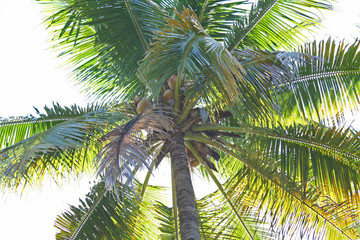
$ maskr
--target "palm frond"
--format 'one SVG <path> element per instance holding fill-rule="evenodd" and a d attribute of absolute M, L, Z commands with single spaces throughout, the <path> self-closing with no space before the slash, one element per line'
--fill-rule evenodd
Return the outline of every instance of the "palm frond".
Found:
<path fill-rule="evenodd" d="M 237 59 L 244 68 L 247 74 L 254 75 L 254 78 L 263 78 L 267 82 L 266 87 L 274 89 L 275 93 L 277 91 L 281 91 L 281 87 L 285 85 L 291 85 L 291 79 L 295 77 L 294 69 L 298 63 L 304 61 L 308 61 L 312 56 L 299 52 L 271 51 L 256 49 L 234 49 L 232 53 Z"/>
<path fill-rule="evenodd" d="M 355 112 L 359 110 L 359 100 L 358 96 L 359 88 L 359 44 L 358 40 L 351 44 L 345 44 L 344 41 L 338 43 L 330 39 L 324 40 L 318 43 L 314 42 L 306 45 L 296 52 L 286 52 L 278 51 L 270 52 L 256 49 L 234 50 L 234 54 L 240 62 L 249 77 L 264 79 L 264 86 L 268 87 L 277 101 L 279 112 L 288 119 L 299 117 L 309 120 L 313 120 L 324 123 L 328 125 L 341 125 L 344 113 L 352 111 Z"/>
<path fill-rule="evenodd" d="M 23 117 L 16 117 L 4 118 L 0 120 L 0 149 L 2 149 L 10 146 L 25 139 L 47 130 L 53 127 L 62 122 L 76 118 L 83 115 L 87 113 L 95 112 L 104 108 L 104 106 L 98 105 L 89 105 L 86 107 L 80 107 L 76 105 L 73 105 L 69 107 L 65 107 L 61 106 L 57 103 L 53 103 L 52 107 L 45 106 L 43 112 L 45 113 L 41 113 L 36 107 L 36 115 L 30 115 Z"/>
<path fill-rule="evenodd" d="M 246 48 L 244 47 L 252 48 L 256 45 L 256 48 L 272 50 L 281 48 L 290 49 L 297 46 L 304 37 L 300 32 L 300 30 L 319 23 L 319 17 L 315 14 L 313 9 L 331 9 L 331 5 L 329 5 L 328 1 L 320 0 L 297 0 L 293 1 L 281 0 L 257 0 L 252 6 L 248 14 L 243 15 L 234 23 L 232 31 L 229 31 L 227 36 L 225 39 L 225 44 L 228 50 L 231 50 L 237 47 Z"/>
<path fill-rule="evenodd" d="M 158 237 L 158 239 L 163 240 L 174 240 L 178 238 L 176 238 L 175 229 L 174 216 L 173 212 L 173 208 L 168 207 L 164 204 L 160 202 L 155 205 L 155 209 L 156 217 L 159 221 L 160 222 L 159 229 L 161 233 Z"/>
<path fill-rule="evenodd" d="M 253 145 L 259 147 L 271 159 L 276 159 L 282 172 L 291 179 L 305 183 L 315 176 L 317 186 L 326 186 L 326 194 L 328 194 L 333 198 L 341 201 L 345 199 L 359 202 L 359 195 L 357 189 L 359 189 L 360 180 L 358 176 L 360 155 L 360 148 L 359 133 L 354 132 L 349 128 L 345 129 L 334 127 L 330 128 L 314 123 L 306 125 L 296 125 L 285 127 L 280 126 L 271 128 L 253 127 L 244 127 L 240 128 L 236 127 L 216 126 L 193 128 L 196 131 L 214 129 L 232 129 L 236 132 L 242 132 L 247 134 L 247 139 L 246 148 Z"/>
<path fill-rule="evenodd" d="M 152 205 L 158 195 L 160 188 L 151 188 L 150 192 L 143 202 L 139 202 L 137 198 L 131 195 L 126 186 L 116 185 L 117 190 L 121 195 L 116 196 L 111 192 L 106 189 L 104 182 L 98 182 L 91 190 L 84 200 L 80 200 L 80 206 L 71 206 L 68 211 L 58 216 L 55 222 L 55 226 L 58 230 L 56 237 L 57 240 L 83 239 L 153 239 L 160 234 L 158 227 L 159 225 L 154 214 L 152 214 L 152 210 L 145 210 L 148 206 Z M 138 183 L 136 189 L 142 188 Z"/>
<path fill-rule="evenodd" d="M 243 68 L 220 43 L 217 42 L 207 34 L 200 24 L 195 13 L 191 10 L 184 9 L 183 13 L 177 15 L 180 20 L 169 20 L 167 29 L 157 33 L 156 41 L 153 45 L 143 62 L 142 67 L 144 74 L 151 83 L 153 93 L 155 97 L 159 96 L 160 89 L 164 82 L 174 73 L 178 73 L 178 77 L 184 86 L 191 86 L 184 93 L 188 99 L 193 99 L 195 95 L 200 96 L 207 94 L 211 96 L 211 100 L 220 99 L 231 105 L 240 104 L 251 113 L 255 115 L 265 115 L 266 110 L 272 103 L 269 95 L 266 91 L 261 82 L 252 82 L 248 80 L 243 72 Z M 175 105 L 180 93 L 175 92 Z M 206 99 L 206 95 L 202 100 Z"/>
<path fill-rule="evenodd" d="M 280 159 L 273 157 L 272 152 L 253 146 L 252 142 L 247 145 L 240 148 L 235 145 L 225 144 L 214 140 L 210 141 L 203 137 L 190 135 L 185 138 L 204 142 L 217 148 L 228 155 L 228 159 L 224 158 L 223 163 L 231 176 L 229 182 L 224 186 L 228 190 L 227 197 L 233 201 L 239 212 L 251 214 L 258 220 L 254 221 L 261 225 L 262 222 L 271 224 L 276 234 L 284 234 L 287 236 L 294 233 L 300 229 L 313 229 L 315 232 L 315 237 L 320 238 L 322 234 L 339 238 L 349 238 L 356 237 L 358 233 L 354 228 L 357 224 L 357 203 L 348 200 L 342 201 L 336 201 L 336 198 L 332 199 L 327 193 L 329 191 L 321 191 L 328 186 L 318 187 L 313 179 L 303 182 L 296 180 L 295 181 L 286 175 L 279 166 Z M 312 231 L 304 231 L 308 233 Z"/>
<path fill-rule="evenodd" d="M 226 204 L 226 198 L 218 191 L 211 194 L 198 201 L 199 214 L 202 225 L 204 239 L 219 239 L 223 240 L 238 239 L 248 239 L 242 230 L 241 226 L 236 216 L 230 206 Z M 270 222 L 266 222 L 258 217 L 258 212 L 255 210 L 242 211 L 242 207 L 238 201 L 237 201 L 235 206 L 240 213 L 244 223 L 254 231 L 254 239 L 276 239 L 274 231 L 270 226 Z M 230 196 L 226 197 L 230 199 Z"/>
<path fill-rule="evenodd" d="M 86 112 L 85 109 L 75 109 L 71 110 L 59 107 L 48 111 L 48 116 L 44 115 L 40 120 L 54 120 L 54 122 L 49 122 L 54 126 L 46 125 L 42 125 L 42 121 L 34 126 L 46 126 L 43 128 L 37 128 L 42 131 L 32 136 L 24 139 L 0 151 L 0 166 L 1 186 L 6 186 L 17 187 L 23 184 L 28 185 L 41 183 L 42 179 L 48 174 L 55 180 L 60 179 L 65 174 L 77 174 L 83 171 L 93 171 L 93 166 L 92 159 L 96 154 L 100 147 L 97 143 L 96 139 L 123 121 L 128 118 L 127 114 L 122 113 L 120 109 L 113 111 L 103 108 L 87 109 L 96 111 Z M 62 114 L 72 112 L 76 115 L 77 110 L 77 116 L 65 121 L 62 117 L 62 122 L 58 123 L 58 118 L 53 117 L 70 116 Z M 26 123 L 17 130 L 15 125 L 14 127 L 20 135 L 26 138 L 29 134 L 21 132 L 21 127 L 27 128 L 31 131 L 30 124 Z M 85 112 L 81 114 L 81 110 Z"/>
<path fill-rule="evenodd" d="M 225 36 L 228 32 L 232 30 L 232 26 L 234 22 L 240 14 L 244 14 L 246 12 L 246 8 L 247 0 L 228 1 L 224 0 L 212 0 L 208 1 L 204 1 L 204 3 L 198 12 L 195 11 L 199 17 L 199 20 L 201 24 L 206 30 L 209 35 L 217 41 L 222 42 Z"/>
<path fill-rule="evenodd" d="M 146 2 L 137 0 L 124 0 L 120 1 L 114 0 L 103 0 L 86 2 L 82 1 L 64 1 L 56 2 L 45 0 L 42 3 L 49 13 L 48 23 L 53 32 L 55 47 L 61 51 L 61 56 L 67 56 L 78 81 L 86 87 L 88 93 L 98 98 L 100 97 L 117 96 L 119 92 L 125 92 L 129 95 L 128 89 L 131 88 L 136 92 L 140 92 L 144 85 L 136 78 L 136 71 L 138 67 L 138 61 L 144 57 L 148 45 L 151 41 L 154 31 L 160 29 L 163 25 L 164 16 L 161 10 L 149 1 Z"/>
<path fill-rule="evenodd" d="M 325 40 L 308 44 L 301 48 L 299 52 L 305 56 L 309 56 L 308 58 L 297 62 L 293 66 L 293 73 L 288 84 L 284 84 L 283 88 L 285 93 L 278 96 L 284 99 L 284 112 L 288 111 L 289 114 L 296 114 L 306 118 L 311 119 L 329 124 L 337 123 L 335 117 L 344 113 L 344 111 L 359 111 L 359 100 L 360 60 L 360 52 L 359 54 L 360 41 L 358 40 L 351 44 L 347 44 L 343 41 L 337 43 L 329 38 L 326 42 Z"/>
<path fill-rule="evenodd" d="M 152 106 L 154 107 L 149 107 L 139 115 L 133 119 L 101 137 L 101 141 L 111 140 L 101 149 L 95 160 L 100 163 L 98 171 L 98 175 L 103 172 L 107 189 L 115 186 L 118 181 L 126 185 L 131 185 L 134 177 L 133 171 L 141 169 L 144 166 L 149 169 L 150 167 L 150 160 L 154 157 L 151 151 L 151 138 L 156 135 L 159 139 L 166 139 L 171 131 L 173 130 L 173 124 L 172 120 L 169 116 L 170 112 L 166 107 Z"/>
<path fill-rule="evenodd" d="M 326 235 L 326 239 L 350 239 L 358 237 L 358 233 L 354 228 L 357 224 L 357 207 L 350 201 L 336 202 L 328 196 L 322 194 L 319 188 L 314 187 L 311 183 L 304 185 L 300 183 L 296 183 L 289 179 L 285 179 L 282 173 L 277 170 L 277 164 L 275 160 L 271 164 L 267 158 L 262 159 L 260 153 L 252 151 L 247 153 L 247 159 L 257 166 L 257 170 L 251 170 L 251 168 L 245 167 L 232 171 L 234 177 L 225 184 L 228 191 L 228 195 L 243 212 L 255 213 L 260 222 L 268 223 L 277 239 L 287 236 L 303 235 L 304 238 L 321 239 Z M 234 159 L 228 158 L 225 164 L 233 165 L 230 161 L 234 161 Z"/>

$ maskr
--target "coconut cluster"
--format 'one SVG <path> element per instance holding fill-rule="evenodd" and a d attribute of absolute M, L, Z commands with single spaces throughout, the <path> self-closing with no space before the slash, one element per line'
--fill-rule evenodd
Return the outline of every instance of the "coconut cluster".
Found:
<path fill-rule="evenodd" d="M 166 89 L 163 95 L 163 99 L 166 104 L 171 104 L 171 103 L 174 98 L 174 92 L 176 85 L 177 75 L 173 75 L 167 80 L 167 84 L 169 88 L 170 89 Z"/>
<path fill-rule="evenodd" d="M 169 88 L 165 90 L 164 94 L 163 95 L 163 99 L 164 103 L 171 105 L 174 104 L 174 92 L 176 85 L 177 75 L 174 74 L 166 81 Z M 146 98 L 141 98 L 140 96 L 136 96 L 133 101 L 135 106 L 136 106 L 136 111 L 139 115 L 141 113 L 150 105 L 151 101 L 150 99 Z"/>
<path fill-rule="evenodd" d="M 220 157 L 219 154 L 210 147 L 203 143 L 191 141 L 192 146 L 197 150 L 200 156 L 210 169 L 217 171 L 215 164 L 211 160 L 219 161 Z M 162 97 L 163 102 L 171 106 L 174 106 L 174 92 L 176 87 L 177 79 L 177 75 L 175 74 L 168 78 L 164 84 L 165 90 Z M 198 107 L 191 110 L 188 116 L 188 120 L 192 122 L 198 122 L 205 123 L 209 121 L 209 116 L 207 111 L 203 108 Z M 134 98 L 134 106 L 136 106 L 136 112 L 139 114 L 143 112 L 151 103 L 151 99 L 146 98 L 142 98 L 138 96 Z M 185 147 L 186 153 L 188 160 L 189 165 L 193 168 L 197 167 L 201 164 L 199 160 L 193 155 L 189 149 Z M 182 101 L 181 97 L 185 97 L 180 93 L 180 105 Z M 184 85 L 179 91 L 185 91 Z"/>

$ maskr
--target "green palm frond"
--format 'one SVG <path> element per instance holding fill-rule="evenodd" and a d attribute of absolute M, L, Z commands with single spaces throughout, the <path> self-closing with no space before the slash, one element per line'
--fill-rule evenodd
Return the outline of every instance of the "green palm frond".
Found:
<path fill-rule="evenodd" d="M 97 97 L 117 96 L 120 92 L 127 91 L 125 96 L 129 97 L 128 89 L 131 88 L 135 91 L 140 92 L 144 85 L 136 78 L 136 71 L 138 67 L 138 61 L 144 57 L 148 45 L 151 41 L 154 32 L 162 27 L 164 16 L 161 10 L 155 5 L 148 2 L 133 0 L 112 1 L 104 0 L 84 2 L 85 1 L 64 1 L 56 2 L 45 0 L 42 3 L 49 13 L 49 17 L 47 21 L 53 32 L 54 39 L 56 43 L 55 47 L 63 52 L 59 55 L 68 57 L 77 79 L 81 83 L 92 92 L 87 92 Z"/>
<path fill-rule="evenodd" d="M 244 68 L 248 76 L 251 76 L 259 79 L 263 78 L 265 83 L 264 86 L 268 87 L 277 100 L 278 110 L 288 119 L 290 115 L 294 119 L 299 116 L 305 119 L 309 119 L 324 123 L 328 125 L 337 124 L 339 125 L 343 119 L 339 118 L 347 111 L 358 111 L 360 98 L 358 97 L 359 89 L 359 71 L 360 62 L 359 47 L 360 43 L 357 39 L 353 44 L 345 44 L 344 41 L 338 43 L 330 39 L 324 40 L 318 43 L 314 42 L 306 45 L 296 52 L 287 52 L 277 51 L 271 52 L 255 49 L 235 49 L 233 53 Z"/>
<path fill-rule="evenodd" d="M 343 114 L 345 110 L 359 110 L 359 100 L 360 60 L 360 52 L 359 54 L 360 41 L 358 40 L 351 44 L 347 44 L 343 41 L 337 43 L 329 38 L 327 41 L 314 42 L 306 45 L 298 51 L 309 58 L 298 62 L 293 67 L 293 74 L 289 82 L 283 86 L 285 94 L 278 95 L 284 99 L 284 106 L 290 106 L 290 114 L 296 114 L 317 121 L 322 121 L 328 124 L 332 124 L 332 118 L 339 114 Z"/>
<path fill-rule="evenodd" d="M 271 111 L 271 115 L 281 113 L 283 101 L 279 96 L 283 91 L 282 87 L 289 84 L 291 77 L 293 77 L 293 65 L 305 58 L 304 54 L 295 52 L 290 52 L 276 51 L 270 52 L 265 50 L 255 49 L 234 49 L 232 53 L 243 67 L 247 80 L 253 84 L 258 92 L 262 92 L 263 96 L 260 98 L 271 99 L 273 112 L 269 108 L 269 114 Z"/>
<path fill-rule="evenodd" d="M 241 212 L 250 213 L 255 212 L 259 222 L 269 223 L 276 235 L 275 239 L 296 234 L 304 234 L 304 238 L 322 239 L 325 235 L 327 239 L 350 239 L 358 237 L 358 233 L 354 228 L 357 224 L 356 219 L 358 218 L 357 207 L 350 201 L 336 202 L 328 196 L 322 194 L 320 190 L 311 184 L 304 185 L 284 178 L 282 173 L 277 170 L 277 165 L 275 161 L 271 164 L 267 158 L 262 159 L 258 152 L 248 152 L 246 158 L 258 169 L 254 170 L 247 167 L 243 167 L 232 172 L 234 177 L 225 184 L 229 195 Z M 229 158 L 223 163 L 233 165 L 230 161 L 234 161 L 234 159 Z"/>
<path fill-rule="evenodd" d="M 207 140 L 203 137 L 190 135 L 185 138 L 204 142 L 213 146 L 224 152 L 228 156 L 222 159 L 222 163 L 228 172 L 229 180 L 224 186 L 227 192 L 226 195 L 227 200 L 223 200 L 219 202 L 231 201 L 239 213 L 252 216 L 257 219 L 251 226 L 265 227 L 264 234 L 266 233 L 269 226 L 273 227 L 274 234 L 285 234 L 285 236 L 295 233 L 301 229 L 312 229 L 312 231 L 305 231 L 309 234 L 314 233 L 340 238 L 349 238 L 357 236 L 357 232 L 354 227 L 357 225 L 357 203 L 347 200 L 338 201 L 327 194 L 330 191 L 323 191 L 327 186 L 318 187 L 313 178 L 305 182 L 293 180 L 282 171 L 279 158 L 274 158 L 270 150 L 254 148 L 252 143 L 240 148 L 220 142 Z M 219 220 L 222 224 L 229 216 Z M 232 221 L 227 223 L 231 228 Z M 225 229 L 224 225 L 218 224 Z M 233 216 L 236 213 L 232 211 Z"/>
<path fill-rule="evenodd" d="M 153 209 L 158 207 L 152 203 L 154 203 L 161 189 L 149 187 L 150 194 L 141 202 L 135 197 L 128 192 L 126 187 L 120 185 L 116 187 L 120 195 L 116 196 L 105 188 L 105 182 L 100 182 L 94 186 L 84 200 L 80 200 L 79 206 L 71 206 L 68 211 L 58 216 L 55 222 L 55 226 L 58 230 L 56 237 L 57 240 L 83 239 L 155 239 L 160 233 L 158 226 L 158 222 L 156 219 L 156 215 L 152 214 Z M 149 211 L 145 209 L 151 205 L 155 206 Z M 136 189 L 142 188 L 138 183 Z"/>
<path fill-rule="evenodd" d="M 358 191 L 360 182 L 358 177 L 360 154 L 360 148 L 359 133 L 354 132 L 349 128 L 345 129 L 334 127 L 330 128 L 314 123 L 306 125 L 294 125 L 286 127 L 281 126 L 272 128 L 254 127 L 211 126 L 197 127 L 192 129 L 196 131 L 211 130 L 223 130 L 246 133 L 246 142 L 241 143 L 245 145 L 238 147 L 259 149 L 264 152 L 270 161 L 275 160 L 278 162 L 278 167 L 287 177 L 305 184 L 314 177 L 318 186 L 325 186 L 324 191 L 331 197 L 340 201 L 351 199 L 359 203 L 359 196 Z"/>
<path fill-rule="evenodd" d="M 212 39 L 205 31 L 200 24 L 197 17 L 192 10 L 184 9 L 184 12 L 178 15 L 179 20 L 169 20 L 168 27 L 169 28 L 157 33 L 158 37 L 143 62 L 142 68 L 147 79 L 151 81 L 152 93 L 158 97 L 162 84 L 173 74 L 178 73 L 178 82 L 182 82 L 183 86 L 188 86 L 191 88 L 186 93 L 186 97 L 191 100 L 196 96 L 207 95 L 211 98 L 204 96 L 203 100 L 207 99 L 212 100 L 221 99 L 226 103 L 231 105 L 240 104 L 252 114 L 257 115 L 265 115 L 266 110 L 272 103 L 267 89 L 263 87 L 261 81 L 253 82 L 247 79 L 243 71 L 242 67 L 221 44 Z M 180 94 L 175 88 L 175 107 Z"/>
<path fill-rule="evenodd" d="M 292 1 L 282 0 L 257 0 L 252 6 L 248 14 L 240 16 L 238 20 L 235 23 L 232 30 L 228 32 L 228 35 L 225 39 L 225 45 L 230 51 L 237 47 L 244 48 L 246 47 L 251 48 L 256 47 L 256 48 L 272 50 L 283 48 L 290 49 L 296 47 L 304 37 L 299 31 L 316 24 L 319 22 L 319 17 L 315 14 L 313 9 L 331 9 L 331 5 L 326 0 L 296 0 Z"/>
<path fill-rule="evenodd" d="M 104 106 L 98 105 L 89 105 L 86 107 L 81 107 L 74 105 L 67 107 L 62 107 L 57 103 L 53 103 L 52 107 L 44 106 L 44 113 L 39 112 L 39 110 L 35 108 L 36 112 L 36 115 L 30 115 L 23 117 L 16 117 L 4 118 L 0 120 L 0 149 L 2 149 L 10 146 L 25 139 L 47 130 L 55 126 L 60 123 L 76 118 L 83 115 L 87 113 L 95 112 L 104 108 Z"/>
<path fill-rule="evenodd" d="M 265 50 L 255 49 L 234 49 L 232 53 L 237 59 L 244 68 L 247 74 L 253 74 L 255 78 L 265 78 L 267 82 L 267 87 L 274 89 L 275 92 L 280 90 L 282 85 L 291 85 L 291 78 L 294 78 L 294 69 L 299 62 L 306 61 L 312 57 L 300 52 L 269 51 Z"/>
<path fill-rule="evenodd" d="M 175 235 L 174 219 L 173 208 L 171 208 L 160 202 L 155 205 L 156 218 L 159 220 L 160 226 L 159 224 L 159 229 L 161 233 L 158 237 L 158 239 L 163 240 L 174 240 L 176 239 Z"/>
<path fill-rule="evenodd" d="M 50 128 L 41 128 L 42 131 L 34 135 L 24 139 L 0 151 L 0 173 L 2 186 L 9 185 L 13 187 L 17 187 L 23 184 L 34 184 L 41 183 L 42 179 L 48 174 L 55 180 L 61 179 L 65 173 L 78 173 L 84 171 L 94 170 L 94 165 L 92 161 L 100 147 L 96 140 L 108 131 L 124 121 L 124 119 L 129 119 L 127 112 L 118 107 L 116 110 L 109 110 L 105 108 L 93 109 L 89 107 L 90 112 L 86 112 L 85 109 L 75 109 L 71 110 L 57 106 L 54 110 L 48 109 L 48 115 L 43 114 L 40 120 L 54 120 L 52 128 L 49 125 L 35 124 L 35 126 L 44 126 Z M 17 129 L 20 134 L 23 126 L 31 130 L 27 123 Z M 71 117 L 65 114 L 74 111 Z M 64 121 L 63 117 L 69 118 L 69 120 Z M 27 133 L 19 136 L 26 137 Z M 57 122 L 60 116 L 61 122 Z"/>
<path fill-rule="evenodd" d="M 222 42 L 225 36 L 225 34 L 232 30 L 233 22 L 237 19 L 238 15 L 246 13 L 245 7 L 246 8 L 247 1 L 241 0 L 234 1 L 214 0 L 209 1 L 204 1 L 200 11 L 195 13 L 199 16 L 199 20 L 201 24 L 206 30 L 209 35 L 216 40 Z"/>
<path fill-rule="evenodd" d="M 203 239 L 220 239 L 224 240 L 237 239 L 249 239 L 246 233 L 242 229 L 241 225 L 236 215 L 231 207 L 227 203 L 226 197 L 225 197 L 218 191 L 209 195 L 198 201 L 199 214 L 202 227 Z M 270 223 L 267 223 L 258 217 L 258 213 L 255 211 L 242 211 L 238 201 L 235 206 L 240 213 L 243 221 L 253 232 L 253 239 L 275 239 L 275 234 L 270 227 Z"/>

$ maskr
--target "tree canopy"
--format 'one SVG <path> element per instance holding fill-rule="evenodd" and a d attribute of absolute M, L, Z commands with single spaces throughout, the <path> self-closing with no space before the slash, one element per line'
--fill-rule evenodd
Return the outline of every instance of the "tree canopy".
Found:
<path fill-rule="evenodd" d="M 330 39 L 307 43 L 303 31 L 320 23 L 317 10 L 331 10 L 331 2 L 322 0 L 194 1 L 146 0 L 40 0 L 48 15 L 46 22 L 51 30 L 53 44 L 73 70 L 76 79 L 87 91 L 90 103 L 87 107 L 54 105 L 29 116 L 0 120 L 0 185 L 4 188 L 22 188 L 40 184 L 46 175 L 58 182 L 86 172 L 97 173 L 98 179 L 87 196 L 56 219 L 57 239 L 273 239 L 298 237 L 318 239 L 356 239 L 360 236 L 358 223 L 360 178 L 359 171 L 360 149 L 359 132 L 345 124 L 344 112 L 358 110 L 359 104 L 360 56 L 358 39 L 350 44 Z M 164 166 L 164 161 L 170 161 L 172 198 L 167 199 L 163 187 L 148 185 L 155 169 Z M 203 178 L 215 183 L 217 190 L 200 199 L 195 198 L 190 173 L 200 174 Z"/>

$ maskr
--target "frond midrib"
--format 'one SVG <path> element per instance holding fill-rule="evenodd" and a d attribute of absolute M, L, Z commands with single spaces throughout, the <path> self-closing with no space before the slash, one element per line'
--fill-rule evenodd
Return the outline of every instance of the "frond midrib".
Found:
<path fill-rule="evenodd" d="M 206 37 L 202 34 L 194 34 L 190 40 L 186 43 L 181 61 L 179 65 L 174 93 L 175 104 L 174 108 L 176 114 L 179 110 L 180 102 L 180 93 L 181 81 L 187 58 L 193 46 L 193 45 L 198 39 Z"/>
<path fill-rule="evenodd" d="M 148 46 L 145 40 L 144 36 L 136 19 L 131 8 L 130 4 L 128 0 L 126 0 L 125 3 L 127 9 L 131 19 L 133 23 L 137 33 L 138 33 L 139 38 L 144 49 L 144 51 L 146 51 L 148 50 Z"/>
<path fill-rule="evenodd" d="M 287 84 L 280 84 L 280 86 L 302 82 L 304 82 L 314 80 L 320 78 L 334 77 L 338 76 L 351 75 L 360 75 L 360 70 L 336 70 L 332 71 L 323 71 L 306 75 L 298 78 L 295 78 L 292 80 Z"/>
<path fill-rule="evenodd" d="M 0 122 L 0 127 L 4 127 L 16 125 L 23 124 L 31 124 L 49 122 L 66 121 L 71 120 L 79 116 L 80 115 L 77 115 L 73 117 L 54 118 L 41 118 L 30 120 L 20 120 L 8 121 Z"/>
<path fill-rule="evenodd" d="M 191 129 L 195 131 L 212 130 L 217 130 L 232 131 L 239 132 L 248 133 L 260 136 L 266 136 L 271 138 L 283 140 L 289 142 L 308 145 L 309 146 L 315 147 L 315 148 L 324 150 L 327 152 L 332 152 L 340 155 L 345 157 L 350 157 L 356 160 L 360 160 L 360 157 L 354 154 L 347 152 L 341 150 L 329 145 L 312 141 L 307 140 L 295 137 L 289 138 L 291 137 L 286 137 L 282 136 L 279 134 L 267 132 L 263 131 L 259 132 L 260 128 L 259 130 L 248 128 L 241 128 L 229 126 L 213 125 L 215 126 L 204 126 L 194 127 Z"/>
<path fill-rule="evenodd" d="M 208 6 L 209 0 L 206 0 L 204 4 L 203 5 L 202 9 L 201 9 L 199 17 L 199 21 L 202 22 L 204 16 L 205 8 Z"/>
<path fill-rule="evenodd" d="M 249 26 L 245 33 L 239 38 L 233 46 L 228 49 L 230 52 L 249 34 L 252 30 L 265 16 L 273 7 L 279 0 L 274 0 L 263 13 L 263 14 L 256 17 L 253 22 L 248 25 Z"/>
<path fill-rule="evenodd" d="M 108 190 L 104 189 L 100 196 L 99 196 L 97 200 L 91 208 L 87 212 L 82 218 L 80 222 L 72 235 L 70 239 L 71 240 L 75 240 L 78 234 L 81 230 L 83 226 L 84 226 L 86 222 L 94 211 L 95 209 L 99 204 L 105 195 L 106 195 L 107 191 Z"/>

